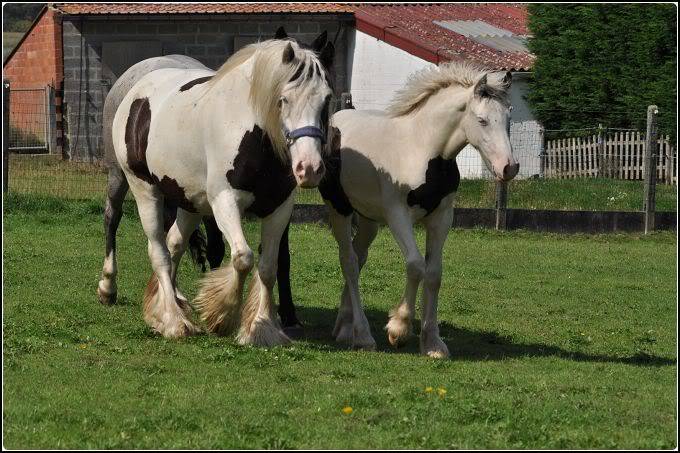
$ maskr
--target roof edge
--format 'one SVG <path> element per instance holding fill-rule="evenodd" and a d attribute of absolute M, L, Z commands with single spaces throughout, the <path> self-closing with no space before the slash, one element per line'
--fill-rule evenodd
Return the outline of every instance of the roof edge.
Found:
<path fill-rule="evenodd" d="M 45 4 L 27 30 L 12 50 L 3 61 L 3 69 L 9 62 L 16 52 L 27 38 L 48 9 L 50 5 Z"/>

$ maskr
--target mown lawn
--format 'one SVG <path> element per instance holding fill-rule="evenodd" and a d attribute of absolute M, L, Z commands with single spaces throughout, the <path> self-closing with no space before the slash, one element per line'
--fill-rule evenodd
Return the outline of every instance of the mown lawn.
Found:
<path fill-rule="evenodd" d="M 131 203 L 119 231 L 119 306 L 99 306 L 95 293 L 104 251 L 100 204 L 14 195 L 5 198 L 3 331 L 4 375 L 4 447 L 9 448 L 150 448 L 320 448 L 599 448 L 676 448 L 676 375 L 676 236 L 673 231 L 649 235 L 564 235 L 478 230 L 454 230 L 447 241 L 439 312 L 443 336 L 453 354 L 450 360 L 438 361 L 418 356 L 416 339 L 399 352 L 389 348 L 383 329 L 388 309 L 398 301 L 403 288 L 402 258 L 390 233 L 382 229 L 373 247 L 360 284 L 379 352 L 355 352 L 335 344 L 330 336 L 342 284 L 335 243 L 325 225 L 294 225 L 291 230 L 293 292 L 309 337 L 287 348 L 257 349 L 237 346 L 233 339 L 204 335 L 174 342 L 150 334 L 141 317 L 140 296 L 150 271 L 144 236 Z M 186 261 L 181 269 L 180 282 L 186 295 L 195 296 L 197 271 Z M 246 224 L 250 244 L 256 248 L 258 225 Z"/>

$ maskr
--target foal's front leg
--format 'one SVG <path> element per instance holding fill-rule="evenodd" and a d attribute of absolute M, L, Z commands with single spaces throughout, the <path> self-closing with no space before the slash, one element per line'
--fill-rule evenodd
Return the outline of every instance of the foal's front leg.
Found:
<path fill-rule="evenodd" d="M 427 233 L 426 246 L 426 267 L 422 297 L 422 314 L 420 344 L 421 353 L 436 358 L 444 358 L 450 355 L 447 347 L 440 337 L 437 317 L 438 295 L 441 283 L 443 246 L 450 230 L 453 218 L 453 208 L 452 203 L 445 199 L 440 206 L 432 214 L 425 218 L 425 224 Z"/>
<path fill-rule="evenodd" d="M 401 301 L 390 313 L 390 319 L 386 327 L 389 342 L 394 346 L 401 344 L 412 334 L 412 323 L 415 313 L 415 304 L 418 288 L 425 272 L 425 261 L 418 249 L 413 230 L 413 222 L 406 206 L 400 204 L 388 210 L 387 223 L 401 250 L 406 262 L 406 287 Z"/>
<path fill-rule="evenodd" d="M 281 329 L 274 312 L 273 288 L 276 281 L 279 247 L 282 235 L 290 219 L 294 202 L 294 193 L 292 193 L 286 201 L 271 214 L 262 220 L 261 233 L 261 243 L 262 251 L 258 260 L 258 266 L 251 282 L 248 297 L 242 313 L 240 330 L 237 337 L 238 342 L 242 344 L 249 344 L 267 347 L 286 344 L 291 341 Z"/>

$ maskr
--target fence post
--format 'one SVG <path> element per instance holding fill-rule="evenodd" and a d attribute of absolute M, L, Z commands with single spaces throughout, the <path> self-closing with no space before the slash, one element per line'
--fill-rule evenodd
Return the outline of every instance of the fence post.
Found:
<path fill-rule="evenodd" d="M 647 125 L 644 164 L 644 204 L 645 234 L 655 230 L 655 197 L 657 174 L 657 156 L 658 152 L 657 129 L 657 123 L 658 107 L 654 105 L 649 105 L 647 112 Z"/>
<path fill-rule="evenodd" d="M 506 230 L 507 206 L 508 193 L 507 186 L 507 182 L 501 181 L 496 181 L 496 219 L 495 226 L 496 230 Z"/>
<path fill-rule="evenodd" d="M 7 80 L 3 80 L 3 193 L 8 192 L 8 182 L 9 174 L 8 170 L 9 164 L 9 141 L 10 103 L 10 82 Z"/>
<path fill-rule="evenodd" d="M 598 124 L 597 147 L 597 176 L 601 177 L 605 176 L 607 165 L 605 164 L 604 149 L 604 136 L 602 124 Z"/>
<path fill-rule="evenodd" d="M 56 141 L 56 103 L 55 88 L 47 84 L 46 89 L 46 103 L 47 101 L 46 109 L 48 117 L 47 116 L 48 133 L 46 139 L 49 154 L 55 154 L 57 150 Z"/>

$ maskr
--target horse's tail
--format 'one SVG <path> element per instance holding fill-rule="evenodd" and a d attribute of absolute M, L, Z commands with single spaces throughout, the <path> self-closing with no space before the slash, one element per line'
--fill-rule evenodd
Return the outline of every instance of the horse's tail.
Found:
<path fill-rule="evenodd" d="M 189 239 L 188 247 L 192 261 L 202 272 L 206 272 L 207 266 L 207 239 L 200 227 L 194 230 Z"/>

